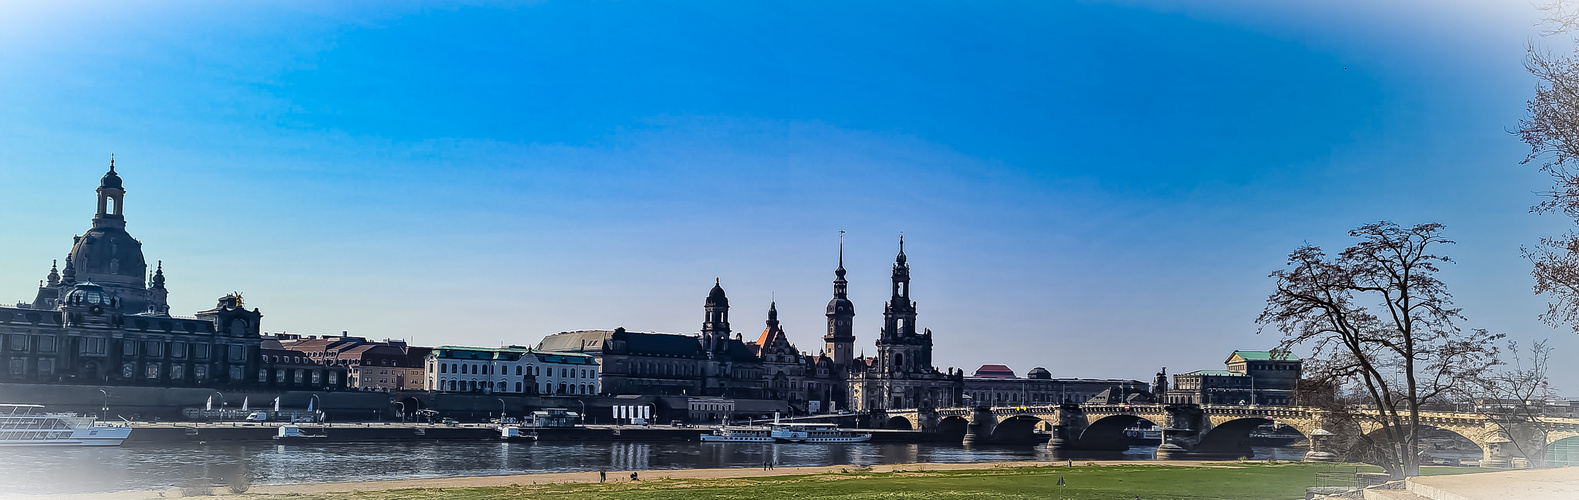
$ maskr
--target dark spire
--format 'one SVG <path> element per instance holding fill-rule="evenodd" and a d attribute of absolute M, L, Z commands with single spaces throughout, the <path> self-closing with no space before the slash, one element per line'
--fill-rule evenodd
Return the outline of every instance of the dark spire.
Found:
<path fill-rule="evenodd" d="M 837 276 L 841 279 L 846 275 L 846 271 L 843 265 L 843 239 L 845 231 L 840 229 L 839 255 L 838 266 L 835 272 Z"/>
<path fill-rule="evenodd" d="M 896 258 L 896 263 L 903 265 L 906 261 L 906 257 L 903 250 L 903 235 L 901 232 L 899 240 L 899 252 Z"/>
<path fill-rule="evenodd" d="M 165 277 L 162 272 L 162 259 L 157 264 L 157 268 L 152 281 L 154 289 L 163 289 L 165 286 Z"/>
<path fill-rule="evenodd" d="M 777 326 L 779 322 L 778 319 L 778 313 L 776 309 L 776 301 L 772 301 L 770 304 L 770 308 L 768 312 L 767 324 L 769 328 L 773 328 Z"/>
<path fill-rule="evenodd" d="M 52 259 L 52 264 L 51 269 L 47 277 L 47 282 L 49 286 L 55 286 L 59 284 L 60 278 L 57 268 L 58 261 Z"/>

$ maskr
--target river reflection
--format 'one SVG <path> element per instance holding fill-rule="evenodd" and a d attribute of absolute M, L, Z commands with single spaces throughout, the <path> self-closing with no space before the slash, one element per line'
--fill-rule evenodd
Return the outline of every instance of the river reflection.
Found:
<path fill-rule="evenodd" d="M 255 484 L 276 484 L 556 472 L 713 468 L 753 468 L 769 460 L 778 466 L 862 465 L 925 462 L 969 462 L 1027 460 L 1055 461 L 1093 459 L 1154 459 L 1154 447 L 1135 447 L 1126 452 L 1072 455 L 1053 452 L 1042 446 L 963 446 L 956 444 L 811 444 L 655 442 L 542 442 L 533 444 L 463 441 L 431 441 L 398 443 L 214 444 L 167 444 L 133 443 L 111 448 L 7 448 L 0 458 L 0 496 L 75 493 L 172 488 L 192 484 L 223 484 L 236 474 L 247 473 Z M 1298 448 L 1257 448 L 1255 458 L 1299 459 L 1305 450 Z"/>

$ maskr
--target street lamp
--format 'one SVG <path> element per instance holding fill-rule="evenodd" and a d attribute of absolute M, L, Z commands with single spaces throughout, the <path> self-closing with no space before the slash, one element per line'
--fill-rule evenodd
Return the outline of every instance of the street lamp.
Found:
<path fill-rule="evenodd" d="M 503 424 L 504 422 L 506 407 L 506 402 L 501 398 L 496 398 L 501 404 L 501 410 L 499 418 L 500 423 Z"/>
<path fill-rule="evenodd" d="M 219 414 L 222 421 L 224 418 L 225 413 L 224 408 L 226 403 L 222 392 L 215 390 L 217 391 L 213 391 L 215 395 L 219 396 L 221 403 L 221 409 Z"/>
<path fill-rule="evenodd" d="M 102 389 L 98 389 L 103 395 L 103 403 L 101 409 L 101 419 L 107 420 L 108 404 L 108 399 L 109 395 L 106 390 Z"/>
<path fill-rule="evenodd" d="M 322 421 L 322 418 L 316 418 L 320 415 L 324 413 L 322 406 L 322 401 L 318 394 L 312 394 L 309 404 L 310 408 L 314 408 L 314 416 L 316 421 Z M 315 401 L 317 405 L 314 405 Z"/>
<path fill-rule="evenodd" d="M 399 415 L 402 423 L 405 423 L 406 420 L 405 415 L 406 415 L 404 402 L 399 401 L 395 401 L 394 403 L 399 406 Z"/>

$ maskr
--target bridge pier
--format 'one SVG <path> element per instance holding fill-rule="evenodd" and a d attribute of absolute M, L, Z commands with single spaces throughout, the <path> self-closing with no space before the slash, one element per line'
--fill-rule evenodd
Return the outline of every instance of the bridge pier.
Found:
<path fill-rule="evenodd" d="M 966 427 L 966 432 L 963 439 L 963 445 L 968 446 L 987 443 L 991 441 L 993 432 L 999 422 L 991 407 L 981 406 L 973 408 L 972 415 L 969 423 Z"/>
<path fill-rule="evenodd" d="M 1089 424 L 1082 408 L 1076 404 L 1066 403 L 1059 405 L 1057 421 L 1052 426 L 1052 434 L 1046 446 L 1051 449 L 1060 450 L 1078 449 L 1081 438 Z"/>
<path fill-rule="evenodd" d="M 1162 432 L 1163 441 L 1158 447 L 1156 451 L 1158 459 L 1176 459 L 1183 458 L 1194 450 L 1199 443 L 1204 412 L 1198 405 L 1188 404 L 1165 405 L 1164 409 L 1167 413 L 1167 422 Z"/>

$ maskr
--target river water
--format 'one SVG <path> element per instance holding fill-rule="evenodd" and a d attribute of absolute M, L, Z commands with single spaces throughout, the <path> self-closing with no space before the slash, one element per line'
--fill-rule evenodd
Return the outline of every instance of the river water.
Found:
<path fill-rule="evenodd" d="M 1154 460 L 1154 447 L 1133 447 L 1129 451 L 1070 456 L 1032 445 L 967 447 L 957 444 L 797 444 L 662 442 L 559 442 L 515 443 L 464 441 L 427 441 L 399 443 L 314 443 L 279 445 L 267 443 L 183 444 L 135 443 L 103 448 L 17 447 L 0 449 L 0 496 L 78 493 L 175 488 L 190 485 L 227 484 L 235 474 L 248 474 L 254 485 L 558 472 L 760 467 L 765 460 L 783 466 L 863 465 L 926 462 L 973 462 L 1026 460 L 1055 461 L 1090 459 Z M 1256 448 L 1254 458 L 1298 459 L 1305 453 L 1302 447 Z"/>

